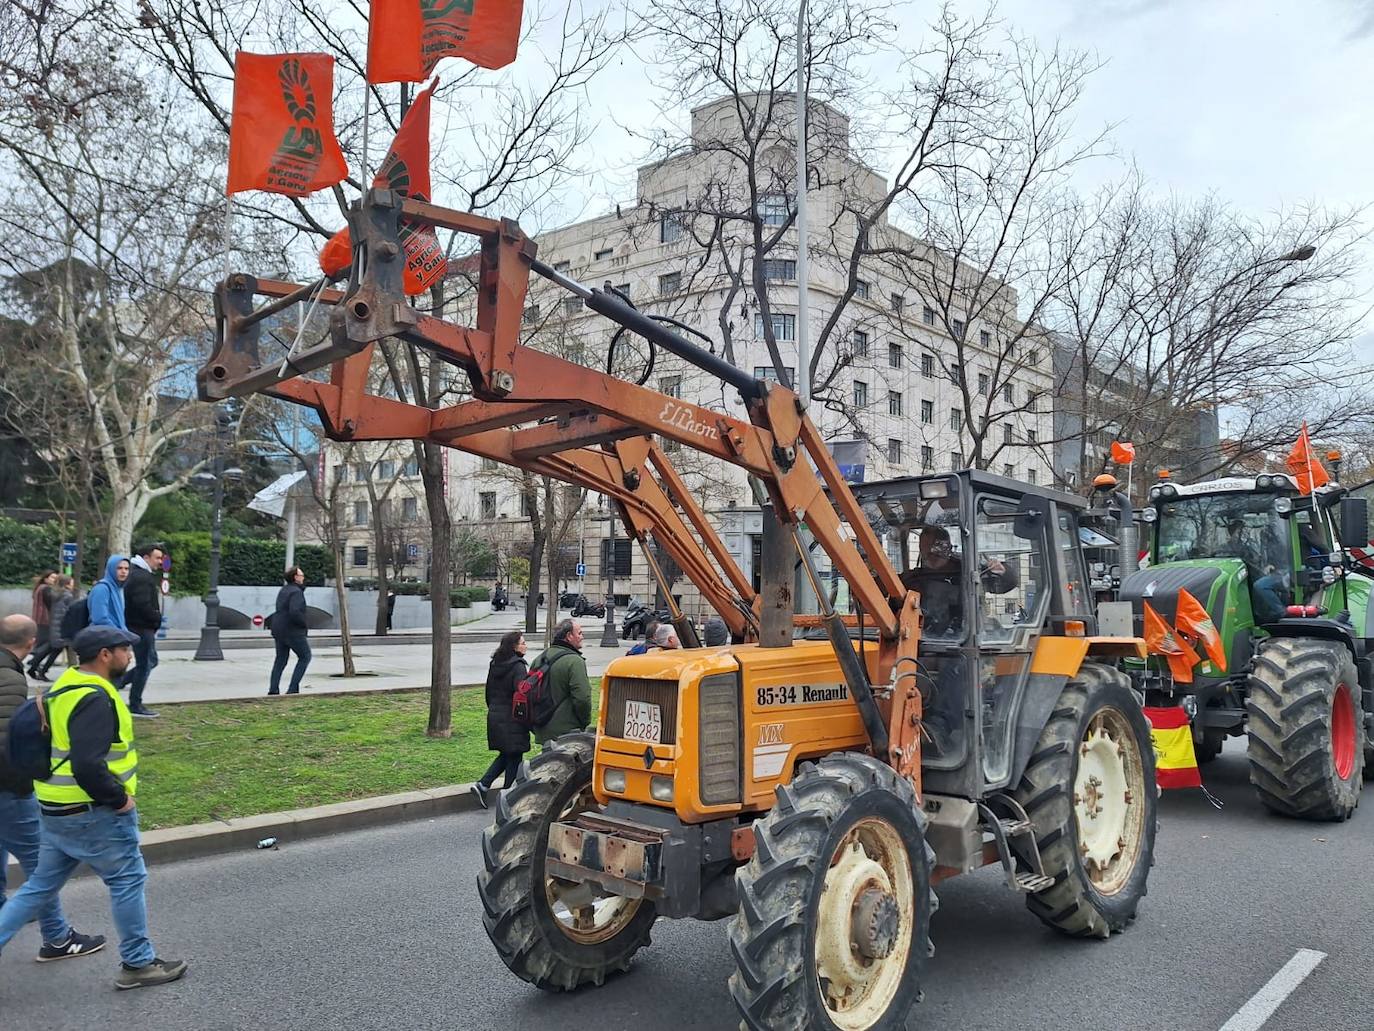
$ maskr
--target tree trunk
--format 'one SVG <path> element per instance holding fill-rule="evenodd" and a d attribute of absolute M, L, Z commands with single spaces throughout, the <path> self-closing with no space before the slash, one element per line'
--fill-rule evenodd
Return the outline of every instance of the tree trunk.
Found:
<path fill-rule="evenodd" d="M 107 547 L 110 554 L 130 555 L 133 533 L 138 519 L 141 515 L 140 507 L 146 510 L 146 503 L 139 505 L 137 496 L 142 491 L 117 488 L 113 493 L 114 498 L 108 518 L 106 535 Z"/>
<path fill-rule="evenodd" d="M 537 630 L 539 585 L 541 581 L 545 547 L 545 529 L 549 524 L 542 518 L 539 503 L 539 497 L 534 478 L 528 473 L 523 473 L 521 479 L 521 490 L 525 500 L 525 507 L 530 516 L 532 538 L 529 565 L 529 583 L 526 594 L 525 611 L 525 633 L 530 636 Z"/>
<path fill-rule="evenodd" d="M 430 707 L 426 735 L 432 737 L 446 738 L 451 736 L 451 630 L 449 600 L 449 589 L 452 581 L 451 562 L 451 520 L 444 491 L 444 453 L 441 445 L 427 442 L 422 445 L 423 458 L 421 468 L 431 532 L 430 553 L 430 588 L 432 644 L 431 663 Z"/>
<path fill-rule="evenodd" d="M 548 583 L 545 622 L 544 645 L 546 649 L 551 646 L 554 626 L 557 622 L 558 604 L 559 596 L 557 570 L 559 559 L 559 545 L 562 540 L 555 540 L 550 537 L 546 543 L 545 553 Z M 551 535 L 554 524 L 554 509 L 553 484 L 546 482 L 544 486 L 544 524 L 546 536 Z"/>
<path fill-rule="evenodd" d="M 389 586 L 388 563 L 385 553 L 387 530 L 384 521 L 384 499 L 372 503 L 373 533 L 373 550 L 377 573 L 378 595 L 374 631 L 377 636 L 386 636 L 388 632 L 388 602 Z"/>
<path fill-rule="evenodd" d="M 348 608 L 347 588 L 344 577 L 344 557 L 337 543 L 337 528 L 332 535 L 331 547 L 334 554 L 336 602 L 341 643 L 343 668 L 342 672 L 345 677 L 357 676 L 351 641 Z"/>

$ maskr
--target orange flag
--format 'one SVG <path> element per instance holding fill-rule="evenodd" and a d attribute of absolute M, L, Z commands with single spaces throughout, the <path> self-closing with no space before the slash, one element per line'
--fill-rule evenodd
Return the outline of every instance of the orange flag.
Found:
<path fill-rule="evenodd" d="M 1135 444 L 1127 442 L 1113 441 L 1110 450 L 1112 461 L 1120 465 L 1128 465 L 1132 463 L 1136 455 Z"/>
<path fill-rule="evenodd" d="M 1286 459 L 1286 466 L 1295 477 L 1301 494 L 1306 495 L 1311 494 L 1315 488 L 1329 483 L 1329 477 L 1323 465 L 1314 452 L 1310 440 L 1307 427 L 1304 420 L 1297 441 Z"/>
<path fill-rule="evenodd" d="M 1181 683 L 1191 683 L 1193 679 L 1193 669 L 1201 660 L 1194 650 L 1179 636 L 1148 602 L 1144 602 L 1144 639 L 1149 650 L 1166 658 L 1175 679 Z"/>
<path fill-rule="evenodd" d="M 370 12 L 367 79 L 372 83 L 423 81 L 443 57 L 458 56 L 482 67 L 496 69 L 511 63 L 516 56 L 523 10 L 522 0 L 372 0 Z"/>
<path fill-rule="evenodd" d="M 249 189 L 300 197 L 341 182 L 347 176 L 347 165 L 332 125 L 332 93 L 334 58 L 328 54 L 306 53 L 263 55 L 240 51 L 236 56 L 229 152 L 228 195 Z"/>
<path fill-rule="evenodd" d="M 404 117 L 390 148 L 373 181 L 375 187 L 392 189 L 405 197 L 426 201 L 431 198 L 430 151 L 429 135 L 431 96 L 437 85 L 436 81 L 417 95 Z M 406 263 L 404 278 L 405 294 L 412 296 L 423 292 L 447 271 L 447 263 L 433 226 L 402 222 L 401 234 Z M 332 236 L 319 253 L 319 264 L 325 273 L 332 276 L 342 271 L 352 263 L 350 230 L 346 227 Z"/>
<path fill-rule="evenodd" d="M 1175 623 L 1179 631 L 1190 635 L 1193 639 L 1202 643 L 1211 661 L 1224 672 L 1227 668 L 1226 653 L 1216 627 L 1204 606 L 1192 595 L 1184 589 L 1180 589 Z"/>

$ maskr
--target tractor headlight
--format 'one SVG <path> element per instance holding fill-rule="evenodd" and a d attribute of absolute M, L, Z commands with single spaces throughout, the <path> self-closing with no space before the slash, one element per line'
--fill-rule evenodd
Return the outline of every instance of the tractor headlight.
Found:
<path fill-rule="evenodd" d="M 661 776 L 652 776 L 650 786 L 650 793 L 652 798 L 661 802 L 672 802 L 674 798 L 674 782 L 671 777 Z"/>
<path fill-rule="evenodd" d="M 626 789 L 626 775 L 624 770 L 608 769 L 603 772 L 603 787 L 609 793 L 624 793 Z"/>
<path fill-rule="evenodd" d="M 1262 474 L 1257 477 L 1255 482 L 1258 489 L 1269 489 L 1275 486 L 1274 478 L 1267 474 Z"/>
<path fill-rule="evenodd" d="M 1276 513 L 1282 516 L 1288 516 L 1293 511 L 1293 500 L 1287 496 L 1276 499 L 1274 505 Z"/>
<path fill-rule="evenodd" d="M 1144 522 L 1148 524 L 1156 522 L 1158 518 L 1158 512 L 1156 508 L 1152 506 L 1147 506 L 1142 510 L 1140 518 Z"/>
<path fill-rule="evenodd" d="M 1159 488 L 1161 497 L 1168 498 L 1178 497 L 1178 488 L 1171 484 L 1166 484 Z"/>
<path fill-rule="evenodd" d="M 1322 580 L 1324 584 L 1329 585 L 1333 584 L 1336 579 L 1336 571 L 1332 566 L 1327 566 L 1322 569 Z"/>

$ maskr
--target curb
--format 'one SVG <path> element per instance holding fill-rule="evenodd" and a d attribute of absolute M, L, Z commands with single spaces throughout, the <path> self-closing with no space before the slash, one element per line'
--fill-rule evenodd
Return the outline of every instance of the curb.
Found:
<path fill-rule="evenodd" d="M 478 810 L 477 802 L 470 792 L 471 784 L 460 784 L 376 797 L 351 800 L 327 805 L 145 832 L 140 836 L 144 859 L 149 865 L 253 849 L 259 841 L 273 836 L 288 843 L 382 825 Z M 10 857 L 7 872 L 11 889 L 21 884 L 25 876 L 14 857 Z M 82 865 L 77 875 L 88 875 L 91 871 Z"/>

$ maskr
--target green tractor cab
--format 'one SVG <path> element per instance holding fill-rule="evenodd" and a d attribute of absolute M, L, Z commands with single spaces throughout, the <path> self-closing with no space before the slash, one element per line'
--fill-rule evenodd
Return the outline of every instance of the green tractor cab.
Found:
<path fill-rule="evenodd" d="M 1201 650 L 1190 683 L 1181 679 L 1159 655 L 1127 665 L 1148 706 L 1182 706 L 1188 714 L 1199 763 L 1215 758 L 1229 736 L 1247 735 L 1251 782 L 1264 805 L 1282 815 L 1313 819 L 1347 819 L 1358 803 L 1367 753 L 1374 736 L 1374 610 L 1369 601 L 1374 577 L 1354 563 L 1343 541 L 1360 548 L 1368 541 L 1367 502 L 1335 484 L 1302 496 L 1294 478 L 1285 474 L 1264 474 L 1254 478 L 1230 478 L 1185 485 L 1164 480 L 1151 487 L 1143 516 L 1149 564 L 1123 577 L 1119 599 L 1130 604 L 1138 627 L 1147 603 L 1172 626 L 1177 626 L 1179 602 L 1185 591 L 1204 606 L 1222 644 L 1224 666 Z"/>

